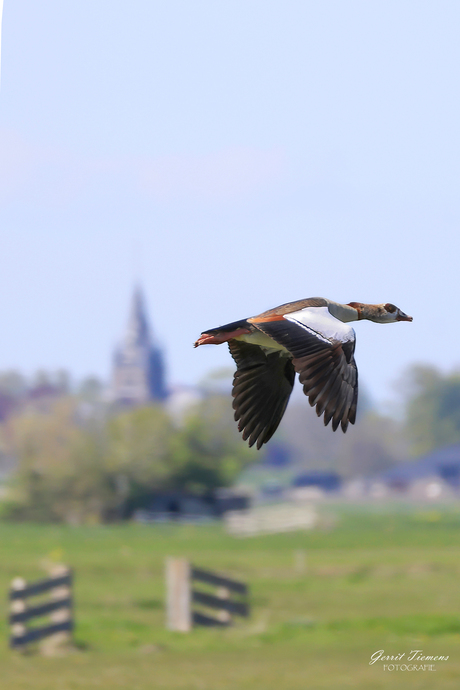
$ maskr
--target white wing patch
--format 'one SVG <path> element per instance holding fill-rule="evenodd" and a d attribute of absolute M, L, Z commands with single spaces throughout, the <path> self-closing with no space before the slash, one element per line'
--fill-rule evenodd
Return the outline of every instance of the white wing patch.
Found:
<path fill-rule="evenodd" d="M 328 343 L 332 341 L 346 342 L 355 340 L 355 332 L 351 327 L 332 316 L 326 307 L 308 307 L 301 310 L 284 315 L 284 318 L 295 323 L 309 331 L 321 340 Z"/>
<path fill-rule="evenodd" d="M 288 352 L 287 348 L 279 344 L 272 338 L 264 333 L 260 331 L 255 331 L 255 332 L 248 334 L 241 335 L 236 337 L 235 340 L 242 341 L 253 345 L 257 345 L 261 347 L 264 351 L 272 351 L 276 350 L 286 352 Z"/>

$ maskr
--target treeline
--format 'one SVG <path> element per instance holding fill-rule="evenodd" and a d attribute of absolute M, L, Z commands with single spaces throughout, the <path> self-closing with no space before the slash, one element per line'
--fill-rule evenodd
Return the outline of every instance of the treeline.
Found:
<path fill-rule="evenodd" d="M 414 366 L 408 372 L 402 382 L 403 388 L 406 392 L 406 408 L 405 429 L 410 441 L 412 455 L 420 455 L 439 447 L 460 443 L 460 371 L 458 370 L 445 374 L 433 367 L 427 366 Z"/>
<path fill-rule="evenodd" d="M 208 388 L 201 403 L 197 404 L 178 423 L 164 407 L 156 406 L 127 410 L 114 409 L 104 399 L 104 387 L 94 378 L 74 386 L 63 372 L 38 375 L 27 380 L 14 373 L 0 375 L 0 400 L 8 400 L 0 426 L 0 470 L 6 478 L 0 509 L 3 518 L 20 520 L 80 522 L 101 522 L 123 518 L 142 505 L 148 495 L 160 491 L 190 491 L 201 494 L 233 484 L 248 463 L 264 460 L 275 442 L 287 447 L 295 469 L 333 469 L 345 477 L 373 475 L 400 461 L 428 452 L 434 448 L 460 442 L 460 372 L 445 374 L 431 367 L 417 366 L 409 370 L 399 383 L 401 414 L 392 416 L 380 415 L 362 396 L 357 424 L 346 435 L 326 429 L 303 398 L 292 399 L 276 437 L 261 453 L 248 448 L 237 432 L 228 391 L 223 394 L 213 387 Z"/>
<path fill-rule="evenodd" d="M 100 380 L 95 377 L 88 377 L 76 383 L 72 381 L 68 371 L 62 370 L 50 371 L 40 370 L 30 376 L 25 376 L 19 372 L 13 370 L 0 373 L 0 423 L 15 414 L 19 414 L 25 409 L 43 404 L 66 395 L 73 395 L 83 400 L 95 401 L 100 400 L 104 386 Z"/>
<path fill-rule="evenodd" d="M 460 370 L 444 373 L 434 367 L 425 365 L 414 365 L 408 369 L 395 385 L 396 398 L 392 413 L 386 415 L 376 411 L 361 392 L 357 423 L 354 428 L 350 428 L 346 435 L 326 433 L 314 415 L 306 415 L 305 403 L 290 406 L 282 432 L 284 441 L 289 441 L 294 451 L 294 455 L 307 467 L 335 470 L 345 477 L 371 476 L 387 469 L 396 463 L 423 455 L 437 448 L 460 443 Z"/>
<path fill-rule="evenodd" d="M 162 407 L 152 406 L 111 414 L 98 415 L 75 397 L 67 396 L 52 402 L 46 410 L 30 409 L 4 422 L 2 431 L 3 453 L 16 458 L 16 467 L 10 478 L 7 497 L 2 504 L 3 518 L 42 521 L 63 521 L 71 523 L 102 522 L 124 517 L 128 507 L 135 508 L 149 494 L 156 491 L 181 490 L 203 494 L 216 488 L 230 485 L 254 454 L 238 439 L 222 399 L 215 398 L 202 402 L 178 427 Z"/>

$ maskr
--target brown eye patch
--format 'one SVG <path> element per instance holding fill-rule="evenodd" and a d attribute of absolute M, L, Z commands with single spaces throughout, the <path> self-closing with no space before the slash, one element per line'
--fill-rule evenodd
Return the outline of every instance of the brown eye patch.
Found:
<path fill-rule="evenodd" d="M 394 305 L 390 303 L 388 303 L 384 305 L 384 307 L 387 312 L 392 313 L 396 311 L 397 309 L 398 308 Z"/>

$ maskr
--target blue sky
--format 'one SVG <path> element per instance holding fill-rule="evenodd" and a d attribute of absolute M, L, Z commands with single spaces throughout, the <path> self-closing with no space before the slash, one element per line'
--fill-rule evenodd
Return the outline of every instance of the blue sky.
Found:
<path fill-rule="evenodd" d="M 460 185 L 459 3 L 455 2 L 259 0 L 105 1 L 70 3 L 59 0 L 6 0 L 4 4 L 0 104 L 0 318 L 2 325 L 1 369 L 67 368 L 77 377 L 93 373 L 108 379 L 112 351 L 125 326 L 129 301 L 136 279 L 143 285 L 155 335 L 165 349 L 170 383 L 195 383 L 211 369 L 232 364 L 225 347 L 191 348 L 201 330 L 260 312 L 283 302 L 318 295 L 338 301 L 394 302 L 415 319 L 395 326 L 357 323 L 357 359 L 362 382 L 377 401 L 394 394 L 394 384 L 411 362 L 427 362 L 447 370 L 460 365 L 458 304 Z"/>

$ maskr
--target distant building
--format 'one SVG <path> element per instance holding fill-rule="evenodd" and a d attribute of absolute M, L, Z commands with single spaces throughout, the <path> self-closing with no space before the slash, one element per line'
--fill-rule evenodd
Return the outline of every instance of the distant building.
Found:
<path fill-rule="evenodd" d="M 381 474 L 380 479 L 391 489 L 399 491 L 407 490 L 414 482 L 430 480 L 434 478 L 447 484 L 454 490 L 458 491 L 460 488 L 460 444 L 457 444 L 436 449 L 419 459 L 407 462 L 401 463 Z"/>
<path fill-rule="evenodd" d="M 292 481 L 290 485 L 294 488 L 317 487 L 325 491 L 337 491 L 341 488 L 342 482 L 341 476 L 334 472 L 321 471 L 317 470 L 313 470 L 310 472 L 297 475 Z"/>
<path fill-rule="evenodd" d="M 140 522 L 151 522 L 178 519 L 221 518 L 227 511 L 242 510 L 249 510 L 251 502 L 247 494 L 234 491 L 230 489 L 222 488 L 202 494 L 185 491 L 167 491 L 152 493 L 139 496 L 134 500 L 128 501 L 125 507 L 125 517 L 132 517 Z"/>
<path fill-rule="evenodd" d="M 164 401 L 167 396 L 165 381 L 165 371 L 162 352 L 153 342 L 151 335 L 143 297 L 141 290 L 137 286 L 133 295 L 127 328 L 122 344 L 114 353 L 112 381 L 110 395 L 113 402 L 128 405 L 140 405 L 155 401 L 160 402 Z"/>
<path fill-rule="evenodd" d="M 342 478 L 336 472 L 313 470 L 307 473 L 300 474 L 293 478 L 290 489 L 288 493 L 290 499 L 296 501 L 320 499 L 324 496 L 333 492 L 337 492 L 341 489 L 342 483 Z"/>
<path fill-rule="evenodd" d="M 293 452 L 290 447 L 282 443 L 275 441 L 268 445 L 262 463 L 265 467 L 282 468 L 288 467 L 291 463 L 293 458 Z"/>
<path fill-rule="evenodd" d="M 351 500 L 364 499 L 389 499 L 400 498 L 406 500 L 422 501 L 429 500 L 458 499 L 460 488 L 460 443 L 436 449 L 418 459 L 399 463 L 384 472 L 371 477 L 350 480 L 344 487 L 344 496 Z"/>

